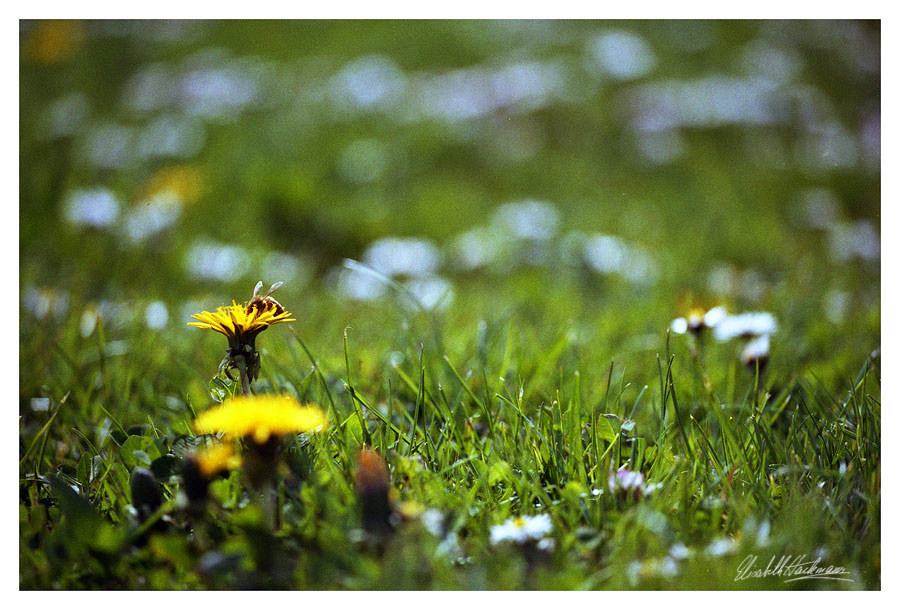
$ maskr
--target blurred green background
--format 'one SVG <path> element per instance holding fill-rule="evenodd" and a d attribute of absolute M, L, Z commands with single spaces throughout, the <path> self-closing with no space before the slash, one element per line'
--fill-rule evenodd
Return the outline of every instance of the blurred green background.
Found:
<path fill-rule="evenodd" d="M 781 329 L 772 351 L 789 368 L 815 364 L 824 380 L 843 381 L 880 343 L 880 22 L 747 21 L 22 21 L 20 25 L 20 356 L 23 400 L 41 394 L 61 352 L 89 346 L 99 317 L 115 353 L 148 359 L 147 370 L 180 391 L 210 371 L 219 342 L 185 326 L 191 313 L 248 298 L 256 280 L 286 282 L 275 296 L 297 315 L 296 330 L 324 357 L 341 358 L 340 331 L 350 324 L 363 344 L 407 320 L 392 303 L 398 293 L 376 277 L 346 269 L 344 259 L 358 260 L 401 282 L 474 346 L 477 321 L 516 316 L 552 340 L 566 323 L 581 329 L 584 347 L 625 361 L 641 350 L 659 351 L 667 324 L 692 306 L 773 311 Z M 167 353 L 134 348 L 150 340 Z M 191 386 L 203 397 L 204 379 Z"/>

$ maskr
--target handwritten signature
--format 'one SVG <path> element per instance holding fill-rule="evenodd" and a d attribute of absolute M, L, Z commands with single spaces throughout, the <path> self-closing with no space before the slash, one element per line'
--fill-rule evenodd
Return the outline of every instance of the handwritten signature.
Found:
<path fill-rule="evenodd" d="M 737 568 L 736 582 L 754 578 L 785 577 L 784 583 L 806 580 L 832 580 L 853 582 L 853 579 L 849 578 L 850 572 L 844 567 L 831 565 L 825 566 L 820 565 L 821 557 L 811 560 L 807 560 L 807 554 L 797 556 L 783 555 L 779 558 L 772 556 L 765 568 L 758 567 L 759 556 L 750 554 L 746 557 Z"/>

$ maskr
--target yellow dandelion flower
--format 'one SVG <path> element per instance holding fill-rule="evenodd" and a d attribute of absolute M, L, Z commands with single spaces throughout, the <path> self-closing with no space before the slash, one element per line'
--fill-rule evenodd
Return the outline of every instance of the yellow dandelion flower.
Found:
<path fill-rule="evenodd" d="M 217 474 L 222 471 L 229 470 L 234 470 L 240 467 L 241 463 L 241 457 L 235 453 L 233 446 L 229 444 L 213 444 L 195 453 L 194 458 L 198 469 L 201 475 L 207 479 L 211 479 Z"/>
<path fill-rule="evenodd" d="M 228 337 L 230 341 L 235 338 L 240 345 L 250 344 L 257 334 L 269 326 L 282 322 L 295 321 L 291 313 L 282 308 L 281 313 L 277 312 L 278 307 L 274 304 L 261 307 L 253 307 L 243 304 L 238 304 L 233 301 L 232 305 L 219 307 L 215 313 L 206 311 L 190 316 L 199 322 L 189 322 L 188 325 L 211 329 Z"/>
<path fill-rule="evenodd" d="M 232 368 L 240 368 L 245 364 L 249 379 L 242 378 L 244 393 L 249 393 L 249 382 L 258 377 L 260 366 L 260 358 L 255 346 L 255 341 L 258 334 L 270 326 L 283 322 L 295 321 L 291 313 L 269 295 L 281 285 L 281 281 L 277 283 L 264 295 L 260 296 L 259 292 L 263 282 L 258 282 L 251 299 L 247 304 L 239 304 L 232 300 L 232 306 L 221 306 L 214 312 L 205 311 L 191 316 L 198 322 L 191 322 L 187 325 L 210 329 L 225 335 L 230 345 L 225 358 L 220 366 L 220 372 L 226 365 Z"/>
<path fill-rule="evenodd" d="M 202 433 L 210 433 L 223 432 L 227 437 L 234 438 L 248 437 L 261 446 L 271 438 L 293 433 L 310 432 L 326 428 L 328 423 L 324 412 L 315 405 L 302 405 L 294 398 L 287 396 L 255 396 L 247 395 L 228 399 L 220 406 L 209 410 L 199 415 L 195 422 L 196 429 Z"/>

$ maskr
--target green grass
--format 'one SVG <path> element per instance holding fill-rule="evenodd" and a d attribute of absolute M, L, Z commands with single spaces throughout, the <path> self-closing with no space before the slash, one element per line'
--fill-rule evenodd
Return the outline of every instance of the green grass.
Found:
<path fill-rule="evenodd" d="M 145 581 L 148 587 L 471 588 L 880 588 L 880 359 L 866 359 L 835 391 L 824 386 L 813 370 L 795 370 L 777 360 L 759 376 L 742 368 L 726 346 L 707 344 L 701 357 L 690 354 L 687 337 L 657 334 L 659 347 L 623 357 L 629 368 L 602 353 L 602 340 L 581 340 L 574 326 L 531 325 L 515 314 L 467 330 L 460 322 L 391 311 L 407 323 L 393 329 L 367 312 L 341 334 L 308 336 L 277 326 L 261 335 L 264 365 L 257 392 L 285 392 L 326 407 L 334 424 L 327 434 L 286 442 L 281 529 L 272 537 L 237 473 L 213 485 L 216 506 L 197 524 L 173 501 L 179 486 L 177 448 L 191 433 L 192 412 L 205 408 L 212 400 L 176 389 L 180 382 L 152 372 L 172 351 L 146 334 L 125 356 L 105 357 L 102 333 L 56 348 L 60 365 L 47 393 L 55 398 L 44 418 L 21 429 L 20 575 L 22 588 L 127 588 Z M 448 556 L 435 553 L 441 541 L 416 521 L 401 524 L 378 551 L 355 539 L 360 526 L 352 476 L 356 451 L 366 443 L 386 456 L 400 499 L 442 511 L 460 546 Z M 854 583 L 765 580 L 732 581 L 746 555 L 771 556 L 824 553 L 828 564 L 847 566 Z M 493 549 L 488 540 L 490 527 L 516 515 L 550 514 L 557 546 L 552 555 L 531 570 L 516 545 Z M 156 471 L 168 498 L 160 513 L 172 519 L 165 532 L 141 539 L 141 527 L 129 514 L 129 472 L 140 465 Z M 643 472 L 648 482 L 662 485 L 641 501 L 622 499 L 607 488 L 608 473 L 622 466 Z M 219 555 L 234 556 L 239 567 L 201 578 L 197 563 Z M 667 576 L 658 569 L 675 543 L 686 545 L 693 555 L 676 561 L 677 575 Z M 218 334 L 203 353 L 207 372 L 213 370 L 224 342 Z M 709 545 L 731 539 L 737 545 L 723 556 L 710 556 Z M 169 331 L 191 340 L 205 331 L 185 327 Z M 401 351 L 402 362 L 392 367 L 383 354 Z M 199 370 L 194 388 L 209 379 Z"/>
<path fill-rule="evenodd" d="M 879 73 L 859 69 L 841 41 L 881 43 L 878 23 L 837 24 L 847 36 L 821 44 L 821 23 L 707 22 L 676 36 L 670 22 L 525 24 L 474 22 L 263 23 L 235 21 L 170 38 L 108 32 L 89 23 L 73 55 L 55 64 L 29 59 L 35 24 L 22 26 L 20 78 L 19 581 L 23 589 L 881 589 L 880 257 L 834 255 L 841 227 L 879 227 L 881 168 L 855 139 L 856 163 L 835 166 L 808 161 L 820 126 L 804 123 L 812 114 L 856 137 L 880 101 Z M 258 339 L 263 369 L 252 390 L 321 405 L 332 423 L 326 432 L 283 439 L 277 482 L 278 529 L 239 469 L 214 481 L 204 509 L 184 503 L 184 460 L 199 441 L 192 426 L 195 416 L 241 388 L 214 374 L 227 344 L 221 335 L 187 326 L 187 314 L 247 299 L 258 280 L 287 282 L 275 295 L 297 320 L 268 329 Z M 390 58 L 411 83 L 475 65 L 484 71 L 527 59 L 561 63 L 573 86 L 570 97 L 463 120 L 398 120 L 400 110 L 347 112 L 321 93 L 349 60 L 374 53 Z M 152 120 L 185 111 L 171 106 L 141 114 L 125 104 L 135 73 L 157 65 L 176 73 L 228 54 L 274 79 L 260 104 L 241 110 L 237 120 L 199 118 L 204 142 L 194 155 L 137 158 L 121 167 L 99 167 L 88 158 L 91 129 L 110 122 L 140 131 Z M 648 163 L 630 121 L 630 97 L 639 85 L 722 74 L 745 78 L 744 54 L 761 40 L 776 46 L 801 66 L 781 86 L 794 92 L 779 122 L 687 125 L 677 130 L 683 153 L 667 163 Z M 453 285 L 453 302 L 433 311 L 415 305 L 399 277 L 387 282 L 382 299 L 351 300 L 334 285 L 374 240 L 388 236 L 428 238 L 440 252 L 439 274 Z M 544 263 L 522 263 L 537 244 L 513 240 L 495 263 L 468 272 L 455 266 L 451 247 L 460 232 L 492 225 L 500 205 L 528 199 L 548 200 L 559 213 L 559 230 L 547 242 Z M 757 371 L 740 363 L 743 341 L 668 334 L 670 322 L 696 304 L 772 313 L 778 321 L 768 364 Z M 583 66 L 592 37 L 611 28 L 633 31 L 655 50 L 655 70 L 631 82 L 597 77 Z M 365 532 L 355 478 L 357 451 L 366 445 L 380 452 L 389 467 L 394 509 L 405 515 L 386 536 Z M 594 271 L 571 250 L 580 233 L 613 235 L 644 250 L 656 265 L 656 277 L 644 283 Z M 192 179 L 176 222 L 139 244 L 123 236 L 124 218 L 140 210 L 153 186 L 172 171 Z M 91 229 L 64 220 L 72 188 L 108 188 L 122 203 L 118 225 Z M 847 580 L 789 580 L 785 575 L 741 579 L 739 568 L 753 554 L 758 570 L 784 556 L 845 568 Z M 187 267 L 194 247 L 203 241 L 242 247 L 247 262 L 233 278 L 200 277 Z M 549 515 L 553 548 L 491 542 L 491 528 L 514 516 Z M 383 146 L 385 170 L 367 183 L 346 177 L 345 156 L 360 139 Z M 82 93 L 89 116 L 69 135 L 46 135 L 55 102 Z M 153 471 L 163 500 L 154 514 L 137 516 L 131 481 L 139 467 Z M 609 489 L 610 474 L 623 467 L 641 473 L 652 491 L 638 498 Z M 830 194 L 837 206 L 812 227 L 803 203 L 812 188 Z M 298 267 L 292 278 L 263 276 L 271 252 L 289 254 Z M 151 301 L 165 304 L 169 322 L 151 329 L 143 316 Z M 685 51 L 695 37 L 708 46 Z"/>

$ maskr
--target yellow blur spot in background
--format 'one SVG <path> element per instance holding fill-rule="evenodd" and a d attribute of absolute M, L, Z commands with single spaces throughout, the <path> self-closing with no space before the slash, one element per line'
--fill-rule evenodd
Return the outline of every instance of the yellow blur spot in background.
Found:
<path fill-rule="evenodd" d="M 35 22 L 26 42 L 25 55 L 30 61 L 42 64 L 54 64 L 64 62 L 73 56 L 81 46 L 84 36 L 84 27 L 81 21 L 73 20 L 48 20 Z"/>
<path fill-rule="evenodd" d="M 174 195 L 175 199 L 185 205 L 193 204 L 200 198 L 204 191 L 203 173 L 196 167 L 188 164 L 180 165 L 164 167 L 154 174 L 147 183 L 146 190 L 148 198 L 155 198 L 162 195 L 169 194 Z"/>

